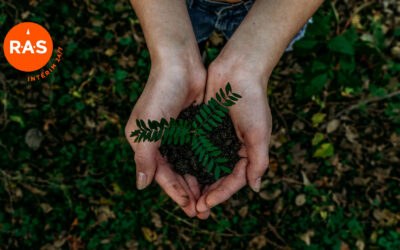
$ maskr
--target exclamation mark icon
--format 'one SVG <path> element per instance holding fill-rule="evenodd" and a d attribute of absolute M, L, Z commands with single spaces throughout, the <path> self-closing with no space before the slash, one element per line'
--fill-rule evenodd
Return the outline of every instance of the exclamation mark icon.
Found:
<path fill-rule="evenodd" d="M 29 35 L 30 33 L 29 29 L 27 29 L 27 33 L 25 34 Z"/>

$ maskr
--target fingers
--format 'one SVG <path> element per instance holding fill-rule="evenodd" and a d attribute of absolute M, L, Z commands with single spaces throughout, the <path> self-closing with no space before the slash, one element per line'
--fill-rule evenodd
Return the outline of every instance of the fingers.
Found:
<path fill-rule="evenodd" d="M 246 185 L 246 171 L 245 173 L 247 163 L 248 163 L 247 159 L 241 159 L 236 165 L 232 173 L 226 177 L 218 187 L 213 190 L 209 191 L 206 197 L 206 203 L 209 208 L 213 207 L 227 200 L 235 193 L 239 190 Z"/>
<path fill-rule="evenodd" d="M 247 158 L 248 157 L 246 149 L 247 148 L 243 145 L 241 145 L 241 147 L 239 151 L 238 152 L 239 157 L 243 158 Z"/>
<path fill-rule="evenodd" d="M 194 197 L 182 176 L 172 171 L 171 167 L 168 163 L 158 162 L 157 171 L 155 175 L 155 180 L 163 189 L 182 209 L 189 217 L 193 217 L 197 215 L 195 207 L 196 203 Z"/>
<path fill-rule="evenodd" d="M 255 193 L 260 191 L 261 185 L 261 179 L 266 170 L 268 166 L 269 161 L 268 156 L 268 148 L 266 142 L 262 143 L 248 146 L 248 157 L 249 163 L 247 169 L 247 180 L 249 185 Z"/>
<path fill-rule="evenodd" d="M 196 200 L 200 197 L 200 188 L 197 179 L 193 176 L 189 174 L 185 174 L 184 177 L 185 180 L 191 191 L 193 195 Z"/>
<path fill-rule="evenodd" d="M 213 190 L 219 186 L 223 181 L 226 177 L 222 177 L 217 181 L 209 186 L 206 186 L 203 191 L 202 194 L 198 200 L 196 205 L 196 209 L 199 214 L 203 214 L 204 213 L 209 212 L 210 208 L 207 206 L 206 201 L 206 197 L 209 192 L 209 191 Z"/>
<path fill-rule="evenodd" d="M 209 216 L 210 214 L 210 210 L 205 211 L 207 212 L 199 213 L 197 214 L 197 218 L 202 220 L 206 220 Z"/>
<path fill-rule="evenodd" d="M 141 143 L 141 145 L 136 147 L 134 159 L 136 164 L 136 179 L 137 189 L 141 190 L 148 186 L 151 182 L 154 176 L 156 169 L 156 164 L 157 166 L 156 160 L 157 154 L 160 154 L 156 146 L 149 143 Z"/>
<path fill-rule="evenodd" d="M 271 134 L 271 130 L 272 124 L 269 106 L 266 104 L 266 114 L 265 129 L 261 130 L 254 130 L 252 134 L 251 132 L 245 135 L 244 140 L 246 147 L 246 151 L 249 162 L 247 169 L 247 177 L 248 183 L 254 192 L 259 192 L 261 185 L 261 179 L 267 168 L 269 163 L 269 158 L 268 153 Z M 258 131 L 258 133 L 254 133 L 254 131 Z"/>
<path fill-rule="evenodd" d="M 196 205 L 196 209 L 199 213 L 205 213 L 209 209 L 227 200 L 235 193 L 239 190 L 246 185 L 246 167 L 248 162 L 247 159 L 241 159 L 236 165 L 232 173 L 229 175 L 219 180 L 215 183 L 210 186 L 209 190 L 200 197 Z"/>

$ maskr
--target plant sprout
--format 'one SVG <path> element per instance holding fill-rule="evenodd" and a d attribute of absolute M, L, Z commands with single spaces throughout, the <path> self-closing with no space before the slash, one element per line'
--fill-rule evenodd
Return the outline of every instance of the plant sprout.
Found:
<path fill-rule="evenodd" d="M 190 124 L 187 120 L 170 118 L 169 123 L 166 119 L 162 118 L 160 122 L 148 120 L 147 125 L 144 120 L 138 119 L 136 121 L 138 129 L 132 132 L 130 136 L 135 138 L 135 142 L 147 141 L 152 142 L 161 140 L 161 144 L 174 145 L 182 145 L 189 144 L 192 150 L 198 158 L 198 161 L 201 162 L 202 166 L 207 168 L 207 172 L 214 171 L 214 176 L 216 180 L 219 178 L 221 170 L 227 173 L 231 173 L 230 169 L 223 165 L 228 159 L 221 157 L 222 151 L 217 147 L 212 144 L 207 135 L 215 129 L 223 122 L 223 118 L 228 114 L 229 110 L 227 107 L 234 105 L 241 97 L 239 94 L 232 92 L 231 86 L 228 82 L 225 87 L 225 91 L 221 88 L 216 94 L 216 98 L 211 98 L 206 104 L 202 104 L 198 114 L 195 115 L 195 120 Z"/>

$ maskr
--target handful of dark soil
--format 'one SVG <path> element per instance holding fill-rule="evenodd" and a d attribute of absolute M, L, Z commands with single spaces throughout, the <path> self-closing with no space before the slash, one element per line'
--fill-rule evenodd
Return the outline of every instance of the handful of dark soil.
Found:
<path fill-rule="evenodd" d="M 199 162 L 197 157 L 188 145 L 182 145 L 184 146 L 169 144 L 171 145 L 163 145 L 159 148 L 162 155 L 167 157 L 169 163 L 173 165 L 176 172 L 182 175 L 187 173 L 195 176 L 200 184 L 210 184 L 216 181 L 215 180 L 213 172 L 207 172 L 206 168 Z M 226 158 L 230 160 L 223 165 L 232 170 L 233 168 L 240 158 L 237 153 L 240 148 L 240 143 L 236 135 L 230 116 L 227 115 L 221 124 L 210 133 L 208 137 L 212 143 L 222 151 L 222 157 Z M 191 106 L 180 113 L 178 119 L 186 120 L 191 124 L 195 119 L 195 115 L 199 113 L 200 106 Z M 228 174 L 221 171 L 221 177 Z"/>

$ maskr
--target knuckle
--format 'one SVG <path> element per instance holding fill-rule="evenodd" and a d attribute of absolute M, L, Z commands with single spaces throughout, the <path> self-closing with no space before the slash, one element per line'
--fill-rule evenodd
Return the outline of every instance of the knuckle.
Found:
<path fill-rule="evenodd" d="M 147 160 L 147 159 L 146 155 L 137 150 L 135 150 L 139 152 L 135 152 L 135 154 L 134 159 L 137 166 L 142 166 L 146 164 Z"/>

